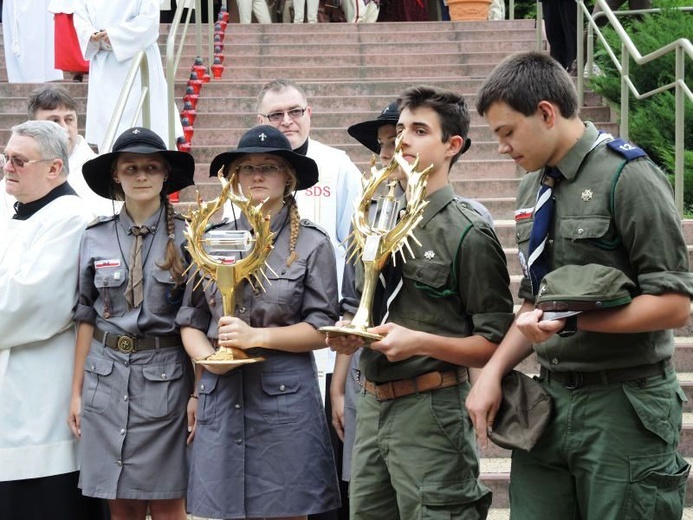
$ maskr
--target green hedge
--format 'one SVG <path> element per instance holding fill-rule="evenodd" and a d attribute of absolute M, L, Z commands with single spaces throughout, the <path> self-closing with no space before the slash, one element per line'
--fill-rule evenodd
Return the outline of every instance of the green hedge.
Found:
<path fill-rule="evenodd" d="M 675 109 L 674 91 L 663 92 L 642 100 L 637 100 L 631 94 L 630 103 L 629 139 L 643 148 L 662 169 L 670 175 L 673 185 L 674 158 Z M 684 13 L 669 7 L 687 5 L 691 0 L 664 0 L 653 2 L 653 7 L 665 7 L 665 12 L 645 16 L 628 24 L 628 33 L 641 54 L 645 55 L 680 38 L 690 38 L 693 33 L 693 13 Z M 643 93 L 674 81 L 675 57 L 673 52 L 643 66 L 631 62 L 630 77 L 639 92 Z M 603 96 L 617 108 L 620 104 L 620 78 L 612 62 L 595 39 L 595 60 L 605 74 L 593 78 L 589 87 Z M 684 159 L 684 199 L 687 213 L 693 212 L 693 102 L 685 98 Z M 606 39 L 619 57 L 621 47 L 617 37 L 611 27 L 604 30 Z M 693 88 L 693 61 L 685 57 L 685 80 L 689 88 Z"/>

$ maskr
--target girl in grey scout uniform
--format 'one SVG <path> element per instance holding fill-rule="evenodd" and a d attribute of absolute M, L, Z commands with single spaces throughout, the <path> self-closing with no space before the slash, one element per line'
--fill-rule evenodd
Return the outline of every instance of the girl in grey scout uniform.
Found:
<path fill-rule="evenodd" d="M 191 363 L 184 350 L 175 320 L 185 287 L 185 263 L 181 254 L 184 220 L 176 215 L 166 195 L 193 184 L 194 160 L 190 154 L 168 150 L 159 136 L 145 128 L 133 128 L 124 132 L 115 142 L 113 151 L 85 163 L 83 171 L 86 182 L 97 195 L 126 201 L 119 215 L 101 219 L 86 230 L 80 249 L 79 295 L 74 317 L 78 327 L 72 398 L 69 423 L 75 435 L 80 438 L 81 467 L 80 486 L 84 495 L 109 499 L 111 519 L 144 520 L 148 508 L 153 518 L 184 519 L 188 469 L 186 454 L 187 420 L 186 408 L 192 387 Z"/>
<path fill-rule="evenodd" d="M 236 293 L 236 316 L 222 316 L 222 297 L 215 285 L 189 281 L 177 319 L 187 352 L 193 359 L 210 356 L 216 345 L 249 349 L 249 354 L 266 358 L 264 362 L 244 365 L 222 374 L 201 370 L 194 392 L 198 395 L 187 508 L 195 515 L 218 518 L 299 518 L 337 508 L 340 502 L 336 471 L 312 351 L 326 346 L 317 329 L 337 320 L 337 286 L 334 250 L 327 234 L 308 220 L 300 220 L 292 192 L 312 187 L 318 180 L 318 168 L 313 160 L 293 152 L 287 138 L 272 126 L 257 126 L 243 135 L 236 150 L 218 155 L 211 164 L 212 176 L 222 168 L 228 178 L 232 172 L 244 195 L 259 203 L 267 198 L 262 210 L 270 217 L 275 245 L 268 259 L 266 292 L 255 291 L 245 282 Z M 247 230 L 250 225 L 242 215 L 235 222 L 223 222 L 220 229 Z"/>

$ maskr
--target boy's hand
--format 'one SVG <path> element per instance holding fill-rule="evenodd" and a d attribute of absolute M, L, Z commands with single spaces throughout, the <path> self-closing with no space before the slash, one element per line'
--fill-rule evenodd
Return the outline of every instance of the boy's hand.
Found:
<path fill-rule="evenodd" d="M 339 354 L 350 355 L 364 345 L 364 340 L 362 337 L 354 335 L 338 335 L 330 336 L 329 333 L 326 337 L 325 341 L 329 348 Z M 350 324 L 350 320 L 343 320 L 335 323 L 335 326 L 340 327 Z"/>
<path fill-rule="evenodd" d="M 562 330 L 565 325 L 565 319 L 540 321 L 544 311 L 536 309 L 531 311 L 520 314 L 516 321 L 517 327 L 527 339 L 534 344 L 541 343 L 548 340 L 555 334 Z"/>
<path fill-rule="evenodd" d="M 382 325 L 368 329 L 368 332 L 385 335 L 382 340 L 371 343 L 370 349 L 383 353 L 391 363 L 392 362 L 404 360 L 416 355 L 420 355 L 420 344 L 418 331 L 411 330 L 393 323 L 387 323 Z"/>
<path fill-rule="evenodd" d="M 478 443 L 480 447 L 485 449 L 488 445 L 488 432 L 492 426 L 502 398 L 502 394 L 500 380 L 482 371 L 477 380 L 472 387 L 466 399 L 466 407 L 475 429 Z"/>

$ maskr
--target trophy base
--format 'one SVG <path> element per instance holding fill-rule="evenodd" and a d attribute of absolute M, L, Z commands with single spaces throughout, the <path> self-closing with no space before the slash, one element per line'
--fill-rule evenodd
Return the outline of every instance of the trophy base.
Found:
<path fill-rule="evenodd" d="M 235 367 L 247 364 L 255 363 L 264 361 L 265 357 L 249 357 L 246 353 L 239 349 L 234 348 L 234 349 L 222 347 L 213 354 L 205 358 L 197 359 L 193 360 L 195 364 L 205 367 Z"/>
<path fill-rule="evenodd" d="M 371 333 L 366 331 L 365 328 L 361 328 L 346 326 L 326 326 L 320 328 L 319 332 L 327 337 L 334 337 L 350 335 L 358 336 L 364 338 L 369 343 L 373 341 L 380 341 L 385 337 L 380 334 Z"/>

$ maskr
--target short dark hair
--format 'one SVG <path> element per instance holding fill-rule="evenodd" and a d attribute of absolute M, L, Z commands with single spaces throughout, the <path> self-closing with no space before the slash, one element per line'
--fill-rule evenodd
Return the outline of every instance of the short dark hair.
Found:
<path fill-rule="evenodd" d="M 442 141 L 446 142 L 453 136 L 458 135 L 467 140 L 470 124 L 470 115 L 466 102 L 460 94 L 444 89 L 427 85 L 418 85 L 404 90 L 397 99 L 400 113 L 405 109 L 413 110 L 422 107 L 432 108 L 438 115 L 442 132 Z M 450 164 L 454 164 L 461 155 L 464 149 L 464 144 L 459 153 L 453 157 Z"/>
<path fill-rule="evenodd" d="M 545 53 L 534 51 L 513 54 L 502 61 L 484 82 L 477 93 L 476 110 L 482 117 L 493 103 L 500 102 L 505 103 L 513 110 L 527 116 L 536 113 L 540 101 L 547 101 L 557 106 L 563 118 L 577 117 L 578 109 L 577 93 L 572 80 L 564 68 L 555 60 Z"/>
<path fill-rule="evenodd" d="M 299 92 L 299 93 L 307 103 L 307 97 L 304 89 L 298 84 L 292 80 L 281 78 L 277 78 L 266 83 L 261 89 L 257 98 L 257 109 L 259 111 L 266 93 L 270 91 L 277 92 L 288 88 L 292 88 Z"/>
<path fill-rule="evenodd" d="M 64 87 L 58 86 L 46 86 L 32 92 L 28 100 L 28 115 L 31 120 L 35 119 L 36 113 L 40 110 L 53 110 L 60 107 L 77 112 L 77 105 L 74 99 Z"/>

